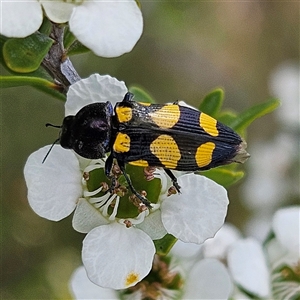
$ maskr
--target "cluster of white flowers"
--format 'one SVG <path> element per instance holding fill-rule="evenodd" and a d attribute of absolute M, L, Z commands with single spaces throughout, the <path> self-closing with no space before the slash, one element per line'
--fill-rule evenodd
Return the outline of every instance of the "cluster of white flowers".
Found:
<path fill-rule="evenodd" d="M 299 268 L 300 260 L 299 253 L 299 224 L 300 206 L 294 206 L 281 209 L 277 211 L 272 220 L 272 229 L 275 236 L 269 242 L 263 245 L 254 238 L 243 238 L 240 232 L 232 225 L 226 224 L 219 230 L 214 238 L 205 241 L 203 245 L 189 244 L 178 241 L 170 252 L 173 262 L 170 272 L 178 271 L 181 275 L 183 283 L 180 299 L 254 299 L 295 299 L 300 296 L 300 287 L 297 281 L 289 280 L 285 270 L 279 268 L 290 267 L 299 277 Z M 79 267 L 72 276 L 70 282 L 70 289 L 75 299 L 122 299 L 120 291 L 102 288 L 93 284 L 88 278 L 83 267 Z M 172 295 L 172 291 L 160 290 L 158 299 L 174 299 L 170 297 L 164 297 L 164 295 Z M 135 297 L 129 299 L 142 299 L 143 291 L 134 293 Z"/>
<path fill-rule="evenodd" d="M 180 194 L 167 195 L 170 185 L 163 170 L 156 170 L 153 175 L 161 180 L 161 187 L 159 200 L 150 211 L 147 209 L 140 212 L 137 217 L 117 217 L 120 199 L 118 195 L 109 193 L 99 196 L 103 186 L 99 185 L 95 190 L 90 191 L 87 187 L 88 174 L 94 170 L 104 168 L 104 160 L 89 160 L 80 158 L 71 150 L 66 150 L 57 144 L 52 150 L 46 161 L 42 162 L 50 146 L 42 148 L 30 155 L 26 163 L 24 171 L 28 192 L 28 199 L 31 207 L 39 215 L 50 220 L 58 221 L 75 211 L 73 219 L 73 229 L 87 234 L 83 242 L 82 259 L 89 278 L 95 283 L 103 287 L 118 289 L 123 289 L 134 285 L 145 277 L 151 269 L 155 250 L 153 240 L 162 238 L 165 234 L 170 233 L 183 242 L 201 244 L 208 238 L 213 237 L 223 224 L 227 211 L 228 200 L 226 190 L 221 186 L 203 176 L 192 174 L 185 174 L 178 177 L 178 184 L 183 187 Z M 84 106 L 90 103 L 110 101 L 113 105 L 122 100 L 127 90 L 125 84 L 109 76 L 102 76 L 95 74 L 72 85 L 69 90 L 65 107 L 66 115 L 75 114 Z M 109 209 L 113 201 L 113 211 L 109 213 Z"/>
<path fill-rule="evenodd" d="M 31 35 L 39 29 L 42 23 L 44 13 L 52 22 L 61 24 L 68 22 L 71 31 L 78 40 L 84 45 L 90 49 L 97 55 L 105 57 L 116 57 L 131 51 L 142 34 L 143 28 L 143 21 L 142 14 L 135 0 L 129 0 L 125 1 L 117 0 L 112 1 L 94 0 L 67 1 L 59 0 L 52 1 L 40 0 L 23 1 L 6 0 L 1 1 L 0 10 L 1 21 L 0 34 L 10 37 L 22 38 Z"/>
<path fill-rule="evenodd" d="M 289 199 L 299 199 L 300 194 L 299 181 L 299 172 L 296 166 L 299 166 L 299 135 L 300 123 L 299 106 L 299 62 L 288 61 L 280 63 L 271 73 L 269 83 L 270 93 L 274 96 L 279 98 L 281 102 L 281 106 L 275 111 L 274 117 L 278 124 L 275 137 L 265 140 L 254 141 L 250 147 L 250 152 L 252 156 L 251 163 L 248 167 L 248 175 L 245 183 L 242 188 L 243 197 L 242 198 L 246 207 L 251 210 L 252 216 L 246 225 L 247 233 L 263 240 L 270 229 L 270 221 L 275 211 L 280 207 L 289 203 Z"/>

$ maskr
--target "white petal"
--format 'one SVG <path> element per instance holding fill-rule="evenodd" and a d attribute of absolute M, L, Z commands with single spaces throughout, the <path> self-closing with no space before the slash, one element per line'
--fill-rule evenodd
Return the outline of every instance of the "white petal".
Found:
<path fill-rule="evenodd" d="M 96 228 L 89 232 L 83 242 L 82 259 L 88 275 L 91 281 L 100 286 L 108 288 L 118 289 L 127 288 L 134 285 L 145 277 L 151 269 L 155 250 L 154 244 L 149 236 L 141 230 L 133 227 L 129 228 L 115 222 L 108 225 L 104 225 Z"/>
<path fill-rule="evenodd" d="M 157 210 L 146 217 L 144 221 L 140 224 L 136 225 L 136 227 L 142 230 L 148 234 L 151 238 L 153 240 L 161 239 L 163 237 L 167 234 L 167 232 L 163 225 L 161 218 L 161 211 Z"/>
<path fill-rule="evenodd" d="M 270 79 L 269 85 L 272 96 L 273 95 L 281 100 L 281 105 L 275 112 L 278 118 L 283 124 L 287 128 L 296 128 L 300 126 L 299 109 L 295 109 L 295 107 L 299 107 L 299 82 L 300 78 L 299 71 L 299 61 L 292 61 L 288 60 L 279 64 L 271 74 Z"/>
<path fill-rule="evenodd" d="M 38 1 L 33 0 L 31 1 L 1 1 L 0 9 L 1 23 L 0 29 L 0 33 L 8 37 L 12 37 L 21 38 L 28 36 L 38 30 L 42 23 L 43 15 L 41 6 Z"/>
<path fill-rule="evenodd" d="M 202 243 L 207 239 L 213 237 L 223 224 L 227 211 L 228 200 L 226 190 L 221 186 L 206 177 L 192 174 L 187 174 L 178 178 L 178 182 L 181 187 L 181 193 L 168 197 L 162 204 L 162 220 L 164 225 L 168 232 L 172 234 L 176 237 L 185 242 Z"/>
<path fill-rule="evenodd" d="M 60 145 L 55 145 L 44 163 L 42 163 L 43 159 L 51 146 L 47 146 L 42 148 L 30 155 L 25 165 L 24 172 L 26 182 L 28 190 L 28 197 L 29 203 L 33 210 L 39 215 L 50 220 L 57 221 L 69 215 L 74 210 L 76 203 L 82 192 L 81 183 L 81 174 L 79 170 L 79 163 L 72 151 L 63 149 Z"/>
<path fill-rule="evenodd" d="M 213 259 L 204 259 L 196 263 L 192 269 L 186 282 L 186 289 L 184 294 L 183 299 L 228 299 L 231 294 L 233 287 L 227 270 L 223 264 L 217 260 Z"/>
<path fill-rule="evenodd" d="M 48 18 L 52 21 L 56 23 L 63 23 L 67 22 L 70 18 L 73 8 L 77 6 L 76 5 L 72 3 L 68 2 L 58 1 L 59 0 L 54 1 L 44 0 L 40 0 L 44 8 L 46 14 Z"/>
<path fill-rule="evenodd" d="M 199 254 L 200 254 L 200 252 L 203 247 L 203 245 L 201 245 L 190 243 L 186 243 L 179 240 L 178 240 L 172 248 L 170 252 L 172 254 L 178 257 L 183 258 L 188 258 L 186 259 L 192 258 Z"/>
<path fill-rule="evenodd" d="M 84 198 L 80 198 L 77 205 L 73 218 L 72 223 L 74 229 L 79 232 L 83 233 L 87 233 L 92 230 L 92 229 L 101 225 L 109 224 L 109 221 L 105 218 L 103 216 L 97 209 Z"/>
<path fill-rule="evenodd" d="M 249 239 L 240 240 L 234 243 L 228 253 L 227 261 L 228 263 L 228 267 L 235 282 L 249 292 L 256 295 L 260 297 L 265 297 L 269 296 L 270 290 L 270 282 L 269 273 L 264 254 L 262 247 L 257 241 L 251 238 L 247 238 Z"/>
<path fill-rule="evenodd" d="M 267 243 L 265 247 L 268 259 L 269 264 L 271 265 L 273 269 L 279 265 L 284 264 L 292 264 L 295 262 L 295 258 L 291 261 L 290 261 L 288 256 L 287 249 L 282 246 L 278 240 L 279 239 L 273 238 L 275 239 L 272 239 Z"/>
<path fill-rule="evenodd" d="M 283 247 L 285 247 L 290 252 L 299 256 L 300 242 L 300 230 L 299 226 L 300 222 L 300 206 L 293 206 L 278 210 L 275 214 L 273 219 L 272 226 L 276 237 Z"/>
<path fill-rule="evenodd" d="M 85 268 L 82 266 L 75 270 L 71 277 L 69 286 L 70 290 L 73 295 L 74 299 L 82 300 L 85 299 L 102 299 L 117 300 L 120 298 L 119 297 L 115 290 L 104 288 L 101 287 L 96 285 L 89 280 L 87 276 Z"/>
<path fill-rule="evenodd" d="M 216 234 L 214 238 L 206 240 L 203 245 L 203 252 L 204 256 L 208 258 L 208 257 L 215 258 L 221 260 L 225 260 L 227 255 L 228 248 L 236 241 L 241 238 L 241 234 L 236 227 L 228 223 L 225 223 L 222 227 Z"/>
<path fill-rule="evenodd" d="M 94 74 L 89 77 L 81 80 L 70 86 L 67 95 L 67 100 L 65 104 L 65 116 L 74 115 L 83 107 L 89 104 L 97 102 L 103 102 L 110 101 L 113 105 L 117 102 L 122 101 L 127 91 L 127 87 L 123 81 L 119 81 L 115 78 L 108 75 L 102 76 L 98 74 Z"/>
<path fill-rule="evenodd" d="M 70 29 L 80 42 L 93 51 L 97 55 L 105 57 L 115 57 L 131 51 L 142 34 L 143 26 L 143 21 L 141 12 L 138 6 L 134 0 L 123 1 L 121 0 L 117 0 L 113 1 L 85 1 L 82 5 L 75 7 L 69 22 Z"/>
<path fill-rule="evenodd" d="M 245 236 L 250 236 L 256 239 L 261 242 L 265 241 L 269 235 L 271 230 L 271 219 L 272 221 L 274 211 L 270 209 L 271 210 L 262 209 L 258 210 L 258 209 L 252 211 L 251 218 L 248 219 L 245 223 L 244 228 L 244 232 Z"/>

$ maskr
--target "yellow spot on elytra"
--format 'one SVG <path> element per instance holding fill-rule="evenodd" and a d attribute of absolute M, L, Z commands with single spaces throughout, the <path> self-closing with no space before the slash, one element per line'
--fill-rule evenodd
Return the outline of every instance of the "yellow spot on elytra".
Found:
<path fill-rule="evenodd" d="M 195 159 L 197 164 L 200 168 L 207 166 L 212 160 L 212 158 L 213 152 L 215 148 L 215 144 L 211 142 L 206 142 L 198 147 L 195 155 Z"/>
<path fill-rule="evenodd" d="M 133 161 L 129 162 L 129 164 L 142 167 L 146 167 L 148 166 L 148 162 L 145 160 L 140 159 L 140 160 Z"/>
<path fill-rule="evenodd" d="M 129 273 L 126 278 L 125 282 L 125 286 L 129 286 L 127 287 L 131 286 L 139 281 L 139 274 L 132 272 L 133 273 Z"/>
<path fill-rule="evenodd" d="M 174 126 L 178 121 L 180 116 L 180 111 L 179 106 L 174 104 L 169 104 L 171 105 L 166 105 L 164 106 L 160 109 L 154 112 L 149 113 L 152 119 L 159 127 L 164 128 L 170 128 Z"/>
<path fill-rule="evenodd" d="M 200 116 L 199 121 L 200 125 L 204 130 L 206 132 L 212 136 L 218 136 L 219 133 L 217 127 L 217 120 L 204 113 L 200 113 Z"/>
<path fill-rule="evenodd" d="M 130 148 L 130 138 L 127 134 L 119 133 L 118 134 L 115 141 L 113 146 L 113 150 L 118 153 L 121 153 L 128 152 Z"/>
<path fill-rule="evenodd" d="M 150 148 L 151 153 L 154 155 L 159 159 L 163 166 L 170 169 L 175 169 L 179 160 L 181 157 L 180 151 L 176 142 L 171 136 L 167 135 L 161 135 L 151 143 Z"/>
<path fill-rule="evenodd" d="M 118 118 L 118 121 L 121 123 L 130 121 L 132 118 L 132 109 L 129 107 L 116 107 L 116 114 Z"/>
<path fill-rule="evenodd" d="M 137 102 L 140 104 L 144 106 L 149 106 L 152 104 L 148 102 Z"/>

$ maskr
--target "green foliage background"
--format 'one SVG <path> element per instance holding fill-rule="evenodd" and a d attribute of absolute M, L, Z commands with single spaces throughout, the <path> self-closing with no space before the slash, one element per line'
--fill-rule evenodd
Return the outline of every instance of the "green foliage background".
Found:
<path fill-rule="evenodd" d="M 138 84 L 150 92 L 158 102 L 170 102 L 179 99 L 197 107 L 203 96 L 218 86 L 225 88 L 224 107 L 232 108 L 240 112 L 269 98 L 268 82 L 271 71 L 280 63 L 287 60 L 299 60 L 299 18 L 300 4 L 296 2 L 175 2 L 141 2 L 144 19 L 144 34 L 132 52 L 119 58 L 107 59 L 97 57 L 90 53 L 71 57 L 71 59 L 82 79 L 93 73 L 108 74 L 126 82 L 127 86 Z M 64 115 L 64 106 L 62 102 L 30 87 L 0 89 L 1 97 L 1 141 L 2 147 L 1 184 L 1 265 L 1 285 L 2 299 L 69 299 L 68 281 L 72 272 L 81 262 L 80 255 L 81 243 L 84 235 L 77 233 L 71 228 L 71 217 L 57 223 L 48 221 L 37 216 L 30 208 L 27 201 L 25 184 L 22 171 L 27 158 L 32 152 L 45 145 L 50 144 L 57 138 L 57 131 L 45 128 L 44 123 L 60 124 Z M 267 139 L 276 133 L 276 123 L 270 114 L 250 125 L 247 140 L 250 145 L 253 141 Z M 249 212 L 241 205 L 238 192 L 240 184 L 229 189 L 230 203 L 228 220 L 242 229 Z M 6 71 L 0 65 L 1 75 L 7 75 Z M 244 167 L 251 163 L 251 158 Z"/>

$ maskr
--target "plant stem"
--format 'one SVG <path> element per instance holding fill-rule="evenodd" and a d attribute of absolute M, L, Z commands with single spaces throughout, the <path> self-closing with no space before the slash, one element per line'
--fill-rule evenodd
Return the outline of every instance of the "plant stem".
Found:
<path fill-rule="evenodd" d="M 52 23 L 52 29 L 50 35 L 51 38 L 55 41 L 50 49 L 48 53 L 43 60 L 42 65 L 45 69 L 62 89 L 62 93 L 66 94 L 70 85 L 76 82 L 81 79 L 74 67 L 72 63 L 66 54 L 63 43 L 64 31 L 65 27 L 58 24 Z"/>

